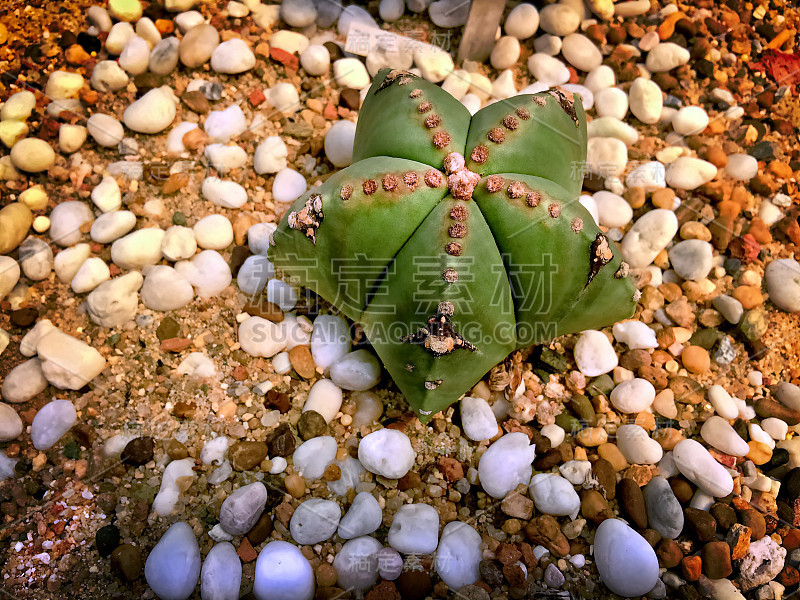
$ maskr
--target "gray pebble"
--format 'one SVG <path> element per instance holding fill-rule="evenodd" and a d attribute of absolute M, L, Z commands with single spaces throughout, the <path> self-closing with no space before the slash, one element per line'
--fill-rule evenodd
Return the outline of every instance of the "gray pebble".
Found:
<path fill-rule="evenodd" d="M 682 509 L 667 480 L 662 477 L 654 477 L 643 489 L 649 525 L 664 537 L 674 539 L 681 533 L 684 523 L 684 517 Z"/>

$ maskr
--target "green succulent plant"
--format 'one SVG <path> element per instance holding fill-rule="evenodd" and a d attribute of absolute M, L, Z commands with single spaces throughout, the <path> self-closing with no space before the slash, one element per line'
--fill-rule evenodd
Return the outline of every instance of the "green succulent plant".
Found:
<path fill-rule="evenodd" d="M 276 229 L 269 255 L 276 267 L 314 291 L 359 323 L 400 390 L 423 422 L 453 403 L 512 351 L 565 334 L 607 325 L 633 315 L 636 293 L 620 253 L 578 201 L 582 183 L 582 167 L 586 158 L 587 130 L 581 99 L 558 87 L 538 94 L 516 96 L 487 106 L 473 115 L 446 91 L 410 73 L 385 70 L 378 74 L 359 112 L 352 163 L 297 200 Z"/>

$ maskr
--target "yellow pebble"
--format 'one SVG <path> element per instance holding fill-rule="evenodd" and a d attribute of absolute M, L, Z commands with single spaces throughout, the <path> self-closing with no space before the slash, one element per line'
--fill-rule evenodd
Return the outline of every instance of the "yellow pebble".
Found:
<path fill-rule="evenodd" d="M 43 210 L 47 207 L 48 199 L 48 195 L 40 184 L 27 189 L 20 194 L 19 199 L 22 203 L 26 205 L 30 210 L 35 211 Z"/>
<path fill-rule="evenodd" d="M 772 450 L 768 445 L 762 442 L 752 440 L 747 443 L 750 449 L 746 456 L 748 459 L 752 460 L 754 464 L 759 465 L 764 464 L 770 460 L 772 456 Z"/>
<path fill-rule="evenodd" d="M 50 226 L 50 219 L 45 216 L 39 216 L 34 219 L 32 226 L 35 231 L 39 233 L 42 233 L 48 230 Z"/>
<path fill-rule="evenodd" d="M 607 432 L 602 427 L 594 427 L 581 430 L 576 437 L 578 443 L 586 447 L 593 447 L 598 446 L 607 442 L 608 436 Z"/>
<path fill-rule="evenodd" d="M 629 464 L 619 449 L 615 444 L 606 443 L 600 445 L 598 448 L 598 452 L 600 457 L 608 461 L 617 473 L 628 468 Z"/>

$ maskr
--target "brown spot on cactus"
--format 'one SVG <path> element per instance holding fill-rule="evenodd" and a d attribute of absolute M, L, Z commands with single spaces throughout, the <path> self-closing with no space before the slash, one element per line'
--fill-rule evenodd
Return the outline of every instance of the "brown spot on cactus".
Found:
<path fill-rule="evenodd" d="M 495 193 L 501 190 L 503 186 L 503 179 L 497 175 L 493 175 L 487 178 L 487 190 L 492 193 Z"/>
<path fill-rule="evenodd" d="M 555 97 L 561 107 L 573 121 L 576 127 L 580 127 L 580 122 L 577 115 L 574 104 L 574 97 L 573 93 L 560 87 L 552 88 L 549 93 Z"/>
<path fill-rule="evenodd" d="M 434 169 L 429 169 L 425 174 L 424 179 L 427 186 L 433 188 L 438 188 L 442 184 L 443 180 L 443 176 L 438 170 Z"/>
<path fill-rule="evenodd" d="M 440 131 L 433 135 L 433 142 L 434 146 L 440 149 L 447 147 L 451 143 L 451 138 L 448 132 Z"/>
<path fill-rule="evenodd" d="M 316 245 L 316 231 L 324 219 L 324 215 L 322 209 L 322 197 L 318 194 L 313 194 L 307 199 L 303 208 L 299 211 L 290 213 L 287 218 L 287 223 L 290 228 L 301 231 Z"/>
<path fill-rule="evenodd" d="M 487 135 L 488 139 L 493 142 L 498 143 L 502 143 L 505 139 L 505 134 L 503 130 L 499 127 L 495 127 L 490 130 Z"/>
<path fill-rule="evenodd" d="M 412 81 L 417 76 L 410 72 L 400 69 L 396 69 L 389 72 L 382 82 L 380 86 L 376 89 L 375 94 L 390 86 L 396 82 L 402 86 Z"/>
<path fill-rule="evenodd" d="M 477 145 L 473 150 L 471 154 L 471 159 L 475 162 L 479 164 L 485 163 L 488 158 L 489 151 L 487 147 L 483 145 Z"/>
<path fill-rule="evenodd" d="M 442 384 L 443 380 L 439 379 L 441 380 L 435 380 L 425 381 L 425 385 L 424 383 L 426 389 L 431 391 L 436 389 L 437 388 Z"/>
<path fill-rule="evenodd" d="M 467 234 L 467 227 L 462 223 L 454 223 L 448 228 L 448 233 L 451 238 L 464 238 Z"/>
<path fill-rule="evenodd" d="M 526 196 L 526 204 L 530 207 L 537 207 L 541 200 L 541 194 L 536 191 L 530 191 Z"/>
<path fill-rule="evenodd" d="M 607 237 L 602 233 L 598 233 L 595 238 L 590 247 L 590 270 L 587 283 L 584 285 L 588 286 L 589 284 L 602 267 L 609 263 L 613 258 L 613 254 Z"/>
<path fill-rule="evenodd" d="M 578 233 L 582 231 L 583 227 L 583 220 L 579 217 L 575 217 L 571 222 L 571 228 L 574 233 Z"/>
<path fill-rule="evenodd" d="M 451 242 L 446 245 L 445 250 L 448 255 L 455 256 L 459 256 L 463 253 L 463 248 L 461 244 L 457 242 Z"/>
<path fill-rule="evenodd" d="M 441 117 L 437 114 L 431 114 L 426 117 L 424 121 L 425 128 L 432 129 L 438 127 L 441 123 Z"/>
<path fill-rule="evenodd" d="M 456 331 L 450 318 L 454 311 L 454 306 L 448 302 L 441 302 L 438 307 L 437 314 L 428 318 L 425 326 L 421 328 L 416 332 L 402 338 L 401 341 L 420 345 L 436 357 L 447 355 L 460 348 L 475 351 L 476 347 L 460 335 Z"/>
<path fill-rule="evenodd" d="M 413 191 L 418 184 L 418 174 L 412 171 L 404 173 L 403 179 L 404 183 Z"/>
<path fill-rule="evenodd" d="M 548 207 L 548 212 L 552 218 L 557 218 L 560 216 L 562 209 L 560 205 L 556 203 L 551 203 Z"/>
<path fill-rule="evenodd" d="M 513 131 L 513 130 L 517 129 L 518 125 L 518 121 L 515 117 L 511 115 L 507 115 L 502 122 L 505 127 L 509 130 Z"/>
<path fill-rule="evenodd" d="M 340 197 L 343 201 L 347 201 L 351 198 L 353 191 L 352 186 L 348 185 L 343 185 L 340 191 Z"/>
<path fill-rule="evenodd" d="M 463 204 L 459 204 L 451 209 L 450 214 L 451 218 L 457 221 L 463 221 L 467 219 L 469 212 L 467 207 Z"/>
<path fill-rule="evenodd" d="M 397 176 L 393 174 L 386 174 L 382 179 L 382 187 L 385 191 L 390 192 L 397 191 L 399 184 L 399 180 Z"/>
<path fill-rule="evenodd" d="M 535 96 L 534 95 L 533 100 L 537 105 L 542 107 L 546 105 L 546 99 L 540 96 Z"/>
<path fill-rule="evenodd" d="M 429 101 L 425 101 L 418 105 L 417 109 L 420 114 L 423 114 L 430 111 L 432 109 L 432 105 Z"/>
<path fill-rule="evenodd" d="M 515 111 L 518 117 L 524 120 L 526 120 L 530 118 L 530 113 L 527 108 L 523 107 L 518 107 Z"/>
<path fill-rule="evenodd" d="M 622 261 L 619 267 L 614 274 L 615 279 L 622 279 L 628 276 L 630 268 L 628 264 L 624 261 Z"/>
<path fill-rule="evenodd" d="M 408 363 L 405 366 L 405 370 L 408 372 L 412 372 L 414 371 L 414 367 L 412 364 Z"/>
<path fill-rule="evenodd" d="M 508 186 L 507 191 L 508 196 L 513 199 L 521 198 L 525 193 L 525 189 L 523 183 L 518 181 L 515 181 Z"/>
<path fill-rule="evenodd" d="M 421 89 L 418 88 L 413 90 L 408 94 L 411 99 L 415 99 L 422 96 L 422 92 L 423 93 Z"/>
<path fill-rule="evenodd" d="M 363 190 L 366 195 L 371 195 L 377 191 L 377 184 L 373 179 L 368 179 L 363 182 Z"/>
<path fill-rule="evenodd" d="M 442 279 L 448 283 L 454 283 L 458 281 L 459 276 L 457 271 L 453 268 L 449 267 L 444 270 L 442 274 Z"/>

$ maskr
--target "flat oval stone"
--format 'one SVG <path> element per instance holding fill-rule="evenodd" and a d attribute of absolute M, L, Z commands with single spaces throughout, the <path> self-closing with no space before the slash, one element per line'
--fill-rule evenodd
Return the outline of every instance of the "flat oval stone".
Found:
<path fill-rule="evenodd" d="M 413 466 L 416 454 L 412 447 L 408 436 L 402 432 L 394 429 L 382 429 L 369 434 L 362 439 L 358 448 L 358 457 L 363 466 L 369 471 L 390 479 L 397 479 L 405 475 Z"/>
<path fill-rule="evenodd" d="M 26 138 L 19 141 L 12 147 L 10 155 L 13 165 L 20 170 L 34 173 L 44 171 L 48 169 L 54 164 L 55 158 L 55 153 L 51 146 L 43 140 L 36 138 Z"/>
<path fill-rule="evenodd" d="M 170 88 L 165 86 L 160 88 L 152 89 L 139 99 L 132 103 L 123 113 L 123 121 L 128 128 L 136 132 L 153 134 L 161 132 L 173 122 L 176 112 L 176 105 L 175 98 Z"/>
<path fill-rule="evenodd" d="M 628 462 L 635 464 L 655 464 L 659 462 L 663 455 L 663 451 L 660 445 L 655 440 L 651 439 L 646 430 L 638 425 L 630 424 L 620 426 L 617 430 L 617 446 Z"/>
<path fill-rule="evenodd" d="M 308 561 L 298 548 L 289 542 L 281 541 L 271 541 L 259 553 L 255 568 L 255 574 L 253 592 L 257 600 L 310 600 L 314 599 L 315 582 L 313 569 Z"/>
<path fill-rule="evenodd" d="M 401 553 L 412 554 L 428 554 L 435 551 L 438 544 L 439 522 L 439 515 L 435 508 L 426 504 L 405 504 L 398 509 L 394 516 L 388 535 L 388 542 L 390 546 Z"/>
<path fill-rule="evenodd" d="M 633 597 L 645 595 L 655 586 L 658 580 L 659 570 L 658 560 L 654 550 L 646 540 L 622 521 L 617 519 L 607 519 L 598 526 L 595 536 L 593 553 L 601 580 L 613 592 L 625 597 Z"/>
<path fill-rule="evenodd" d="M 706 420 L 701 427 L 700 434 L 704 441 L 718 450 L 732 456 L 744 456 L 748 454 L 749 448 L 747 443 L 722 416 L 713 415 Z"/>
<path fill-rule="evenodd" d="M 715 497 L 725 497 L 733 491 L 733 481 L 731 476 L 723 466 L 716 461 L 708 451 L 698 441 L 687 439 L 678 443 L 673 450 L 673 458 L 678 469 L 684 476 L 706 493 Z"/>
<path fill-rule="evenodd" d="M 148 584 L 161 600 L 186 600 L 193 592 L 199 579 L 201 568 L 201 560 L 199 546 L 191 528 L 186 522 L 177 522 L 167 530 L 150 553 L 145 564 L 144 574 Z"/>
<path fill-rule="evenodd" d="M 643 489 L 644 498 L 647 511 L 649 527 L 658 531 L 664 538 L 676 539 L 683 529 L 684 523 L 684 515 L 680 503 L 673 492 L 668 481 L 662 477 L 654 477 Z"/>

